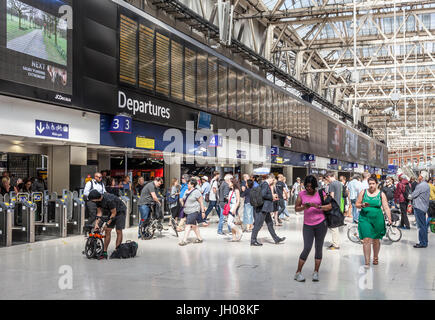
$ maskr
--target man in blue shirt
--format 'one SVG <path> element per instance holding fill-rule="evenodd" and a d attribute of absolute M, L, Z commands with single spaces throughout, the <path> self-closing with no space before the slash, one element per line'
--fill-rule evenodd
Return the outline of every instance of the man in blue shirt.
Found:
<path fill-rule="evenodd" d="M 190 176 L 188 174 L 184 174 L 182 177 L 181 181 L 182 183 L 181 185 L 179 199 L 182 199 L 184 195 L 184 194 L 187 190 L 188 189 L 187 184 L 190 179 Z"/>
<path fill-rule="evenodd" d="M 358 175 L 353 175 L 352 180 L 348 183 L 349 197 L 351 202 L 352 208 L 353 223 L 358 223 L 359 213 L 360 210 L 356 208 L 356 201 L 360 192 L 361 192 L 363 188 Z"/>
<path fill-rule="evenodd" d="M 412 203 L 414 208 L 414 212 L 417 223 L 419 243 L 413 246 L 416 248 L 426 248 L 428 244 L 428 236 L 427 227 L 426 214 L 429 208 L 430 192 L 430 187 L 427 182 L 426 182 L 429 176 L 426 171 L 421 171 L 418 179 L 418 183 L 412 193 Z"/>

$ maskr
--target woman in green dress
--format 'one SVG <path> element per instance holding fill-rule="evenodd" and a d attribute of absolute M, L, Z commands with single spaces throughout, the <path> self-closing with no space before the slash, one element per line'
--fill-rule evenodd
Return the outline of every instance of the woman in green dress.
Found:
<path fill-rule="evenodd" d="M 378 265 L 378 256 L 380 249 L 380 241 L 386 233 L 385 221 L 382 209 L 384 210 L 387 216 L 389 224 L 391 224 L 391 214 L 387 199 L 384 193 L 377 189 L 378 182 L 375 177 L 368 178 L 369 189 L 361 191 L 356 202 L 356 207 L 361 210 L 358 223 L 358 230 L 360 239 L 363 241 L 363 248 L 365 260 L 365 267 L 369 269 L 370 263 L 371 249 L 371 245 L 373 245 L 373 265 Z"/>

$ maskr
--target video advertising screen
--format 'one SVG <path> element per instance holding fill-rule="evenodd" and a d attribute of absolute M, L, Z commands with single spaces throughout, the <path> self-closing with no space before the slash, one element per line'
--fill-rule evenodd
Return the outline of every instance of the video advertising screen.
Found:
<path fill-rule="evenodd" d="M 43 95 L 35 98 L 45 98 L 64 103 L 71 102 L 72 86 L 72 5 L 70 0 L 0 0 L 0 79 L 7 81 L 0 84 L 0 91 L 9 91 L 13 86 L 7 84 L 11 82 L 47 90 L 54 93 L 54 95 Z"/>
<path fill-rule="evenodd" d="M 344 128 L 340 125 L 331 121 L 328 121 L 328 153 L 332 156 L 338 157 L 342 156 L 344 152 L 344 148 L 343 147 L 345 138 L 344 136 L 345 132 Z"/>

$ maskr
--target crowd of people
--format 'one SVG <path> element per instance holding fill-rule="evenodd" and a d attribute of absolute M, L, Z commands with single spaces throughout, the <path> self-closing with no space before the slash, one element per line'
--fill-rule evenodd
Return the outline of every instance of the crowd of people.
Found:
<path fill-rule="evenodd" d="M 2 174 L 0 189 L 0 194 L 3 196 L 12 192 L 19 193 L 27 193 L 31 194 L 33 192 L 42 192 L 47 189 L 46 182 L 43 180 L 33 177 L 20 178 L 13 175 L 8 171 L 3 171 Z"/>

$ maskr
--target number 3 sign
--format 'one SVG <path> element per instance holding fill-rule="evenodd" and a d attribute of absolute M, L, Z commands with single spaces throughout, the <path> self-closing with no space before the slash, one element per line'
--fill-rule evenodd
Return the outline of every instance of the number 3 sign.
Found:
<path fill-rule="evenodd" d="M 132 121 L 131 117 L 126 116 L 122 115 L 118 115 L 113 118 L 109 131 L 109 132 L 114 133 L 131 133 L 131 129 Z"/>

